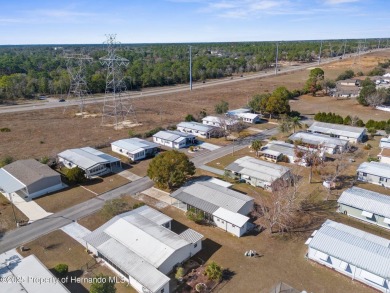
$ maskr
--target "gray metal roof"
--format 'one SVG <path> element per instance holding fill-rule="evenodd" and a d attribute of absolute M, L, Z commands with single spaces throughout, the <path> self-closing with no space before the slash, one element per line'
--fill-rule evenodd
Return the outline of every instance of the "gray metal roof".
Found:
<path fill-rule="evenodd" d="M 315 145 L 322 145 L 326 147 L 330 147 L 345 146 L 349 143 L 347 142 L 349 141 L 341 139 L 332 137 L 325 135 L 316 133 L 304 132 L 298 132 L 293 134 L 288 138 L 294 141 L 301 140 L 302 140 L 303 143 Z"/>
<path fill-rule="evenodd" d="M 159 145 L 153 142 L 137 138 L 132 138 L 128 139 L 124 139 L 112 142 L 111 145 L 113 145 L 121 148 L 126 150 L 127 152 L 132 153 L 136 153 L 146 149 L 155 148 L 159 147 Z"/>
<path fill-rule="evenodd" d="M 152 265 L 146 261 L 141 257 L 116 240 L 112 238 L 98 247 L 99 252 L 101 253 L 123 271 L 136 280 L 152 292 L 156 292 L 168 282 L 170 281 L 170 278 L 165 275 Z"/>
<path fill-rule="evenodd" d="M 187 186 L 181 188 L 171 194 L 172 197 L 184 202 L 211 214 L 221 207 L 222 207 L 233 212 L 237 212 L 248 202 L 254 199 L 246 195 L 219 185 L 207 181 L 205 182 L 195 182 Z"/>
<path fill-rule="evenodd" d="M 225 114 L 230 115 L 235 115 L 241 113 L 250 113 L 252 110 L 249 108 L 239 108 L 237 109 L 230 110 Z"/>
<path fill-rule="evenodd" d="M 383 148 L 390 148 L 390 136 L 386 138 L 381 138 L 380 143 L 380 147 Z"/>
<path fill-rule="evenodd" d="M 100 164 L 105 164 L 109 163 L 109 161 L 88 151 L 81 149 L 68 149 L 58 154 L 57 156 L 66 160 L 76 165 L 85 170 L 91 168 Z"/>
<path fill-rule="evenodd" d="M 51 177 L 56 177 L 60 178 L 60 174 L 53 170 L 48 166 L 39 162 L 34 159 L 28 159 L 26 160 L 19 160 L 3 167 L 3 169 L 16 178 L 21 182 L 27 186 L 35 182 L 44 178 Z"/>
<path fill-rule="evenodd" d="M 191 243 L 195 243 L 200 240 L 204 237 L 203 235 L 191 229 L 187 229 L 180 234 L 178 235 L 182 238 Z"/>
<path fill-rule="evenodd" d="M 332 134 L 344 136 L 353 138 L 357 138 L 361 136 L 361 134 L 365 131 L 365 127 L 357 127 L 346 125 L 328 123 L 320 122 L 314 122 L 308 129 L 308 131 L 324 133 L 329 135 Z"/>
<path fill-rule="evenodd" d="M 97 156 L 103 159 L 108 161 L 108 162 L 112 163 L 120 161 L 120 159 L 105 153 L 93 148 L 89 147 L 85 147 L 80 149 L 89 153 Z"/>
<path fill-rule="evenodd" d="M 3 169 L 0 169 L 0 192 L 4 191 L 6 193 L 11 193 L 22 189 L 26 187 L 26 186 L 19 181 L 14 177 L 8 173 L 8 172 Z"/>
<path fill-rule="evenodd" d="M 204 132 L 208 132 L 213 130 L 217 128 L 217 127 L 195 122 L 179 122 L 181 123 L 177 124 L 177 127 L 182 127 L 188 129 Z"/>
<path fill-rule="evenodd" d="M 279 153 L 289 156 L 295 156 L 295 145 L 283 142 L 284 141 L 271 141 L 260 150 L 263 152 L 269 150 Z"/>
<path fill-rule="evenodd" d="M 346 225 L 329 220 L 327 220 L 313 237 L 308 246 L 353 265 L 386 279 L 390 279 L 390 240 L 382 238 Z"/>
<path fill-rule="evenodd" d="M 235 161 L 226 167 L 225 169 L 239 173 L 242 175 L 246 175 L 255 178 L 268 182 L 272 182 L 281 177 L 285 174 L 291 170 L 286 167 L 276 164 L 260 160 L 254 158 L 249 156 L 245 156 Z"/>
<path fill-rule="evenodd" d="M 207 121 L 206 122 L 216 123 L 216 126 L 222 126 L 226 125 L 228 126 L 233 125 L 238 123 L 238 120 L 228 117 L 227 117 L 208 116 L 207 116 L 202 119 L 203 122 Z"/>
<path fill-rule="evenodd" d="M 390 219 L 390 196 L 364 189 L 356 187 L 353 187 L 348 189 L 343 192 L 338 200 L 338 203 L 343 204 L 373 213 L 374 214 L 383 216 Z"/>
<path fill-rule="evenodd" d="M 164 130 L 165 131 L 160 131 L 158 132 L 154 135 L 152 136 L 154 137 L 162 139 L 169 141 L 174 142 L 183 138 L 194 138 L 196 137 L 192 134 L 182 132 L 178 131 L 174 131 Z"/>
<path fill-rule="evenodd" d="M 375 162 L 364 162 L 358 167 L 357 171 L 377 176 L 388 178 L 390 178 L 390 164 Z"/>

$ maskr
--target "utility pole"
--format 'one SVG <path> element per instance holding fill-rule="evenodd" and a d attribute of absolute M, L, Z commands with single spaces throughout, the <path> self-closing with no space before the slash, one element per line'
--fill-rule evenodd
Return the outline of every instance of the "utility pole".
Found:
<path fill-rule="evenodd" d="M 190 91 L 192 91 L 192 46 L 189 46 L 189 68 L 190 84 Z"/>
<path fill-rule="evenodd" d="M 10 193 L 9 193 L 11 204 L 13 212 L 15 223 L 18 228 L 19 226 L 16 215 L 15 210 L 14 203 L 12 198 L 12 194 Z"/>
<path fill-rule="evenodd" d="M 318 65 L 320 65 L 321 61 L 322 46 L 323 42 L 321 39 L 320 49 L 319 54 Z"/>
<path fill-rule="evenodd" d="M 346 46 L 347 40 L 345 40 L 344 44 L 343 55 L 343 60 L 345 56 Z"/>
<path fill-rule="evenodd" d="M 378 39 L 378 49 L 380 49 L 380 47 L 381 39 Z"/>
<path fill-rule="evenodd" d="M 275 66 L 275 75 L 277 75 L 278 71 L 278 41 L 276 44 L 276 51 Z"/>

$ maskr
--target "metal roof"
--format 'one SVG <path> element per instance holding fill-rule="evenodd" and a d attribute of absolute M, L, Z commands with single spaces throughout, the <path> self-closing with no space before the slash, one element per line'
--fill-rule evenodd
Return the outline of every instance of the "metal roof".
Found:
<path fill-rule="evenodd" d="M 328 123 L 320 122 L 314 122 L 308 129 L 308 131 L 324 133 L 329 135 L 332 134 L 349 137 L 354 138 L 359 138 L 361 135 L 365 130 L 365 128 L 361 127 L 357 127 L 346 125 Z"/>
<path fill-rule="evenodd" d="M 156 292 L 168 282 L 170 281 L 170 278 L 165 275 L 156 268 L 134 252 L 116 240 L 112 238 L 98 247 L 99 252 L 101 253 L 108 259 L 123 271 L 136 280 L 141 284 L 152 292 Z"/>
<path fill-rule="evenodd" d="M 238 213 L 233 212 L 223 208 L 218 208 L 213 214 L 213 216 L 215 216 L 232 224 L 241 228 L 242 227 L 244 226 L 247 221 L 248 223 L 249 217 L 246 216 Z"/>
<path fill-rule="evenodd" d="M 175 131 L 163 130 L 165 131 L 160 131 L 152 136 L 158 138 L 173 142 L 180 141 L 184 138 L 195 138 L 195 136 L 193 134 L 185 133 L 179 131 Z"/>
<path fill-rule="evenodd" d="M 203 122 L 207 121 L 208 122 L 216 123 L 220 126 L 228 125 L 227 126 L 233 125 L 238 123 L 239 122 L 235 119 L 234 119 L 227 117 L 208 116 L 207 116 L 202 119 Z"/>
<path fill-rule="evenodd" d="M 27 186 L 33 183 L 44 178 L 51 177 L 56 177 L 60 178 L 60 174 L 53 170 L 48 166 L 39 162 L 34 159 L 29 159 L 25 160 L 19 160 L 7 165 L 2 168 L 22 183 Z"/>
<path fill-rule="evenodd" d="M 330 147 L 345 146 L 349 143 L 347 142 L 349 141 L 341 139 L 332 137 L 325 135 L 316 133 L 304 132 L 298 132 L 293 134 L 288 138 L 294 141 L 300 140 L 304 143 L 314 145 L 322 145 L 326 147 Z"/>
<path fill-rule="evenodd" d="M 387 138 L 381 138 L 380 143 L 380 148 L 390 148 L 390 136 Z"/>
<path fill-rule="evenodd" d="M 252 120 L 258 117 L 260 117 L 259 114 L 249 113 L 238 113 L 233 116 L 235 116 L 239 118 L 241 118 L 252 119 Z"/>
<path fill-rule="evenodd" d="M 375 162 L 364 162 L 358 167 L 357 171 L 377 176 L 388 178 L 390 178 L 390 164 Z"/>
<path fill-rule="evenodd" d="M 4 191 L 6 193 L 11 193 L 22 189 L 26 187 L 25 185 L 21 183 L 21 182 L 11 175 L 6 171 L 4 169 L 0 169 L 0 192 Z"/>
<path fill-rule="evenodd" d="M 113 145 L 123 149 L 130 153 L 134 154 L 146 149 L 155 148 L 159 147 L 159 145 L 155 143 L 145 140 L 137 138 L 131 138 L 129 139 L 124 139 L 112 142 L 111 145 Z"/>
<path fill-rule="evenodd" d="M 343 192 L 338 200 L 338 203 L 343 204 L 373 213 L 374 214 L 383 216 L 390 219 L 390 196 L 364 189 L 356 187 L 353 187 L 348 189 Z"/>
<path fill-rule="evenodd" d="M 31 293 L 53 292 L 64 293 L 69 293 L 65 286 L 43 265 L 35 255 L 31 255 L 24 258 L 20 258 L 19 255 L 6 252 L 0 256 L 0 277 L 4 280 L 14 280 L 12 281 L 1 281 L 1 292 L 14 293 L 26 292 Z M 42 283 L 38 281 L 42 279 Z M 7 263 L 8 267 L 4 265 Z"/>
<path fill-rule="evenodd" d="M 193 122 L 179 122 L 181 123 L 177 124 L 177 127 L 181 127 L 183 128 L 195 130 L 197 131 L 208 132 L 217 128 L 214 126 L 206 125 L 201 123 Z"/>
<path fill-rule="evenodd" d="M 82 149 L 68 149 L 58 154 L 58 157 L 62 158 L 76 165 L 85 170 L 91 168 L 100 164 L 105 164 L 109 163 L 109 161 Z"/>
<path fill-rule="evenodd" d="M 237 212 L 248 202 L 254 199 L 246 195 L 210 182 L 204 181 L 206 182 L 195 182 L 187 186 L 181 188 L 171 194 L 171 196 L 177 199 L 211 214 L 221 207 L 223 207 L 233 212 Z"/>
<path fill-rule="evenodd" d="M 230 115 L 236 115 L 240 113 L 248 113 L 252 111 L 251 109 L 247 108 L 240 108 L 238 109 L 230 110 L 225 114 Z"/>
<path fill-rule="evenodd" d="M 242 175 L 246 175 L 255 178 L 268 182 L 272 182 L 277 179 L 281 177 L 285 174 L 291 170 L 287 167 L 276 164 L 260 160 L 254 158 L 249 156 L 245 156 L 239 159 L 238 159 L 226 167 L 225 169 L 239 173 Z"/>
<path fill-rule="evenodd" d="M 322 252 L 367 271 L 386 279 L 390 279 L 390 240 L 356 229 L 346 225 L 329 220 L 328 219 L 315 234 L 310 242 L 308 246 Z"/>
<path fill-rule="evenodd" d="M 262 152 L 266 152 L 271 151 L 278 153 L 277 155 L 283 154 L 289 156 L 295 156 L 295 145 L 283 142 L 284 141 L 271 141 L 261 149 Z"/>
<path fill-rule="evenodd" d="M 180 234 L 178 235 L 182 238 L 191 243 L 195 243 L 202 239 L 204 236 L 201 234 L 191 229 L 187 229 Z"/>
<path fill-rule="evenodd" d="M 80 149 L 89 153 L 97 156 L 103 159 L 108 161 L 108 162 L 112 163 L 120 161 L 120 159 L 105 153 L 93 148 L 89 147 L 85 147 Z"/>

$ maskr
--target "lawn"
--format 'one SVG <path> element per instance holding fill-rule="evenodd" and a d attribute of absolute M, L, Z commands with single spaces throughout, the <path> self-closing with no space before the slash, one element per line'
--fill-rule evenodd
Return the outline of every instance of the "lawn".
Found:
<path fill-rule="evenodd" d="M 19 248 L 19 254 L 25 257 L 29 255 L 34 254 L 48 269 L 52 270 L 58 263 L 64 263 L 68 265 L 69 269 L 69 276 L 87 278 L 93 277 L 100 273 L 110 276 L 116 276 L 113 272 L 104 266 L 97 263 L 94 258 L 87 254 L 84 247 L 72 238 L 60 230 L 57 230 L 24 245 L 30 250 L 22 252 Z M 85 293 L 89 292 L 90 284 L 82 282 L 81 284 L 68 282 L 64 285 L 72 292 L 76 292 Z M 134 289 L 124 284 L 116 284 L 117 293 L 131 293 L 136 292 Z"/>
<path fill-rule="evenodd" d="M 109 174 L 98 178 L 89 180 L 82 184 L 81 185 L 86 188 L 97 194 L 101 194 L 121 186 L 126 184 L 130 181 L 120 175 L 114 174 Z"/>
<path fill-rule="evenodd" d="M 0 192 L 0 235 L 7 231 L 11 230 L 16 228 L 15 215 L 18 222 L 24 221 L 28 221 L 29 219 L 17 208 L 15 206 L 13 210 L 13 208 L 10 201 L 2 194 Z"/>

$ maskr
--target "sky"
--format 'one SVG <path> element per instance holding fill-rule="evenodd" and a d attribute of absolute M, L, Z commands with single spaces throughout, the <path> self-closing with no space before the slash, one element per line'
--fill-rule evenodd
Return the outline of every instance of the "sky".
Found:
<path fill-rule="evenodd" d="M 24 0 L 12 1 L 0 0 L 0 45 L 41 44 L 100 44 L 104 42 L 107 34 L 117 34 L 116 40 L 122 43 L 177 43 L 263 41 L 288 40 L 385 38 L 390 37 L 390 0 L 213 0 L 110 0 Z"/>

